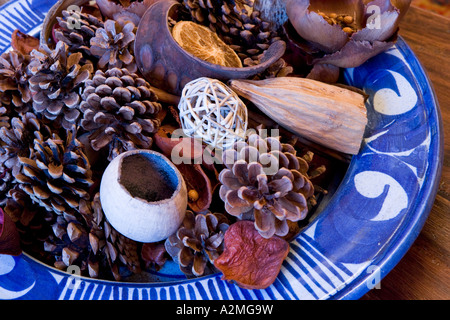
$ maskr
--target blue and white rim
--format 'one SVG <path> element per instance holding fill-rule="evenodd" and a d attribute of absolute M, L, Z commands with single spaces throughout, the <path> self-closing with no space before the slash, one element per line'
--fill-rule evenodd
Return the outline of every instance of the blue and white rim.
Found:
<path fill-rule="evenodd" d="M 443 142 L 442 125 L 439 109 L 430 83 L 419 62 L 405 42 L 400 38 L 395 46 L 367 62 L 363 66 L 345 71 L 345 78 L 349 84 L 364 89 L 370 96 L 367 105 L 369 121 L 360 153 L 354 157 L 339 188 L 324 210 L 291 244 L 291 249 L 274 284 L 263 290 L 246 290 L 220 279 L 220 274 L 191 280 L 180 280 L 180 275 L 158 274 L 152 283 L 120 283 L 73 276 L 42 264 L 26 254 L 16 257 L 0 255 L 0 299 L 159 299 L 163 300 L 216 299 L 274 300 L 309 299 L 358 299 L 377 284 L 400 260 L 415 240 L 423 226 L 433 203 L 441 174 Z M 0 53 L 8 50 L 11 33 L 16 29 L 31 34 L 37 34 L 48 11 L 55 2 L 50 0 L 12 0 L 0 8 Z"/>

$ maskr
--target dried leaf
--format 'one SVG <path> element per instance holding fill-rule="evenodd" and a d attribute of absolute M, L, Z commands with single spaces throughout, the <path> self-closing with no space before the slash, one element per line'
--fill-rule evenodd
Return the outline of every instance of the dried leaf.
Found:
<path fill-rule="evenodd" d="M 17 29 L 13 32 L 13 33 L 11 37 L 11 45 L 14 49 L 18 51 L 24 55 L 27 55 L 31 53 L 31 51 L 36 50 L 34 49 L 39 50 L 39 39 L 32 36 L 26 34 Z"/>
<path fill-rule="evenodd" d="M 275 236 L 269 239 L 263 238 L 254 227 L 254 223 L 250 221 L 238 221 L 230 226 L 225 233 L 225 250 L 214 262 L 215 267 L 219 269 L 223 274 L 222 279 L 235 281 L 238 286 L 247 289 L 264 289 L 271 285 L 275 280 L 281 268 L 282 263 L 286 257 L 289 251 L 289 244 L 282 238 Z"/>

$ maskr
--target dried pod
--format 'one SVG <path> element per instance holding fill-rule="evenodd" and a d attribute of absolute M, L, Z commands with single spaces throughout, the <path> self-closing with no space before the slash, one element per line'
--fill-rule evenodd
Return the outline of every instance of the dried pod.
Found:
<path fill-rule="evenodd" d="M 230 226 L 224 236 L 225 248 L 223 252 L 214 262 L 214 266 L 223 273 L 222 280 L 230 280 L 235 281 L 237 285 L 245 289 L 264 289 L 271 285 L 275 280 L 281 268 L 282 263 L 287 256 L 289 251 L 289 244 L 284 240 L 276 236 L 269 239 L 263 238 L 258 232 L 251 221 L 238 221 Z"/>
<path fill-rule="evenodd" d="M 205 167 L 200 164 L 186 164 L 182 162 L 178 164 L 175 164 L 183 177 L 186 183 L 188 190 L 195 190 L 199 196 L 194 199 L 189 199 L 188 205 L 193 212 L 201 212 L 209 208 L 212 200 L 213 189 L 214 189 L 217 180 L 212 181 L 205 171 Z M 182 138 L 178 139 L 169 137 L 173 132 L 169 126 L 165 125 L 154 135 L 155 143 L 168 158 L 174 155 L 192 162 L 194 162 L 202 157 L 203 153 L 203 147 L 197 140 L 190 138 Z"/>

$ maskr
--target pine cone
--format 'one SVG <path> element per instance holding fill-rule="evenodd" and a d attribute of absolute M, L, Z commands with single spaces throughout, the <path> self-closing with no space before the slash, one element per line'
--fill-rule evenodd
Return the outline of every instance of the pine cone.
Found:
<path fill-rule="evenodd" d="M 89 240 L 87 228 L 82 218 L 79 213 L 75 212 L 72 214 L 67 213 L 57 214 L 53 213 L 52 218 L 47 218 L 47 222 L 51 225 L 52 233 L 44 243 L 44 250 L 52 254 L 55 260 L 53 265 L 60 270 L 65 270 L 70 266 L 75 265 L 79 267 L 81 274 L 87 271 L 87 259 L 89 252 Z"/>
<path fill-rule="evenodd" d="M 270 23 L 261 19 L 259 10 L 254 9 L 254 0 L 183 0 L 185 7 L 189 11 L 194 22 L 207 26 L 213 31 L 217 33 L 221 39 L 237 52 L 245 67 L 258 64 L 262 54 L 270 45 L 274 41 L 279 39 L 278 35 L 273 29 Z"/>
<path fill-rule="evenodd" d="M 104 72 L 98 69 L 91 81 L 87 81 L 85 89 L 82 94 L 83 101 L 80 106 L 83 116 L 80 124 L 86 131 L 90 132 L 91 146 L 96 151 L 108 146 L 109 150 L 109 161 L 122 152 L 138 148 L 147 149 L 151 147 L 152 143 L 151 135 L 156 132 L 161 122 L 155 118 L 157 114 L 161 109 L 161 105 L 157 101 L 156 96 L 152 90 L 149 83 L 142 78 L 126 69 L 113 68 Z"/>
<path fill-rule="evenodd" d="M 259 80 L 271 78 L 281 77 L 285 77 L 292 73 L 293 71 L 293 67 L 287 64 L 285 60 L 281 58 L 282 59 L 280 59 L 270 66 L 263 72 L 257 75 L 252 79 L 255 80 Z"/>
<path fill-rule="evenodd" d="M 30 103 L 32 95 L 29 87 L 28 80 L 31 75 L 30 71 L 28 69 L 28 64 L 30 63 L 31 57 L 27 55 L 23 55 L 19 52 L 12 49 L 11 51 L 4 53 L 0 56 L 0 104 L 7 106 L 11 106 L 10 111 L 14 111 L 18 114 L 28 111 L 30 107 Z"/>
<path fill-rule="evenodd" d="M 123 25 L 113 20 L 106 20 L 103 28 L 96 29 L 95 37 L 91 38 L 90 43 L 90 50 L 91 54 L 99 58 L 98 67 L 102 69 L 108 66 L 108 68 L 120 68 L 125 67 L 133 73 L 137 70 L 133 53 L 133 46 L 135 38 L 136 27 L 131 21 Z"/>
<path fill-rule="evenodd" d="M 88 260 L 88 269 L 90 277 L 97 278 L 102 274 L 101 265 L 102 261 L 107 260 L 107 266 L 110 270 L 115 280 L 119 281 L 122 277 L 120 271 L 120 267 L 124 265 L 132 273 L 140 273 L 140 262 L 138 252 L 138 243 L 124 236 L 115 230 L 108 222 L 104 216 L 100 201 L 99 193 L 97 193 L 92 202 L 92 226 L 89 235 L 89 239 L 91 250 Z"/>
<path fill-rule="evenodd" d="M 223 251 L 223 245 L 224 234 L 230 224 L 225 215 L 218 213 L 194 214 L 192 211 L 188 210 L 181 226 L 176 233 L 170 236 L 165 242 L 166 252 L 180 265 L 180 270 L 188 276 L 200 276 L 218 272 L 214 265 L 214 261 Z"/>
<path fill-rule="evenodd" d="M 68 131 L 66 141 L 62 140 L 57 134 L 53 134 L 51 138 L 46 139 L 40 138 L 36 138 L 31 152 L 30 157 L 18 157 L 21 166 L 21 172 L 15 177 L 20 186 L 31 198 L 33 202 L 37 203 L 43 207 L 48 211 L 53 211 L 59 215 L 66 213 L 72 215 L 79 211 L 80 203 L 84 200 L 89 200 L 90 196 L 88 190 L 93 183 L 91 179 L 92 173 L 90 169 L 90 165 L 83 151 L 83 147 L 75 137 L 75 132 Z"/>
<path fill-rule="evenodd" d="M 21 167 L 18 156 L 28 158 L 31 154 L 30 148 L 32 148 L 35 139 L 39 139 L 41 140 L 49 138 L 52 133 L 50 128 L 40 120 L 39 120 L 35 114 L 28 112 L 18 117 L 12 118 L 10 128 L 4 127 L 0 128 L 0 140 L 1 144 L 0 151 L 0 164 L 4 165 L 11 173 L 13 177 L 17 176 L 19 174 Z"/>
<path fill-rule="evenodd" d="M 279 138 L 270 137 L 264 138 L 255 133 L 249 136 L 247 142 L 242 141 L 235 144 L 234 147 L 224 152 L 223 160 L 227 168 L 221 171 L 219 178 L 222 184 L 220 191 L 220 197 L 224 201 L 227 212 L 241 218 L 255 220 L 255 227 L 263 237 L 269 238 L 274 235 L 285 236 L 289 231 L 288 220 L 294 222 L 304 219 L 308 211 L 308 199 L 314 197 L 314 187 L 308 176 L 309 165 L 305 159 L 296 155 L 296 151 L 292 145 L 280 143 Z"/>
<path fill-rule="evenodd" d="M 62 10 L 62 17 L 57 17 L 59 28 L 55 30 L 55 38 L 60 41 L 62 41 L 69 46 L 69 51 L 73 53 L 81 51 L 85 57 L 91 57 L 90 46 L 90 41 L 95 35 L 97 30 L 104 27 L 103 21 L 90 14 L 82 12 Z M 74 22 L 80 25 L 74 26 Z"/>
<path fill-rule="evenodd" d="M 80 89 L 86 80 L 90 79 L 93 71 L 93 66 L 90 62 L 83 65 L 79 64 L 82 56 L 80 52 L 69 54 L 67 45 L 63 42 L 59 41 L 56 46 L 55 50 L 48 54 L 36 51 L 32 52 L 33 59 L 30 63 L 30 69 L 33 75 L 29 80 L 30 88 L 33 93 L 33 108 L 36 113 L 41 114 L 46 118 L 53 121 L 56 125 L 60 125 L 67 130 L 71 129 L 72 125 L 77 124 L 80 113 L 78 107 L 81 99 L 79 93 Z"/>

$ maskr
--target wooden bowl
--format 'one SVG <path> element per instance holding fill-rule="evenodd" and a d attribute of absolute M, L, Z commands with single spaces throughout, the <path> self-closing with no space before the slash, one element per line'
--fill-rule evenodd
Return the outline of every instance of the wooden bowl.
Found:
<path fill-rule="evenodd" d="M 162 154 L 151 150 L 133 150 L 122 153 L 112 160 L 104 172 L 100 183 L 100 200 L 105 215 L 111 225 L 120 233 L 133 240 L 146 243 L 160 241 L 165 239 L 175 232 L 183 221 L 187 207 L 187 191 L 185 182 L 181 174 L 172 162 Z"/>
<path fill-rule="evenodd" d="M 239 79 L 248 78 L 262 72 L 283 56 L 286 46 L 284 41 L 275 41 L 265 52 L 260 64 L 254 66 L 239 68 L 225 67 L 207 62 L 185 51 L 173 38 L 167 22 L 169 17 L 177 21 L 180 3 L 175 0 L 157 2 L 148 9 L 142 18 L 137 31 L 135 43 L 135 55 L 137 66 L 145 78 L 153 85 L 168 92 L 179 95 L 186 83 L 201 77 L 207 77 L 217 79 L 225 82 L 231 79 Z"/>

